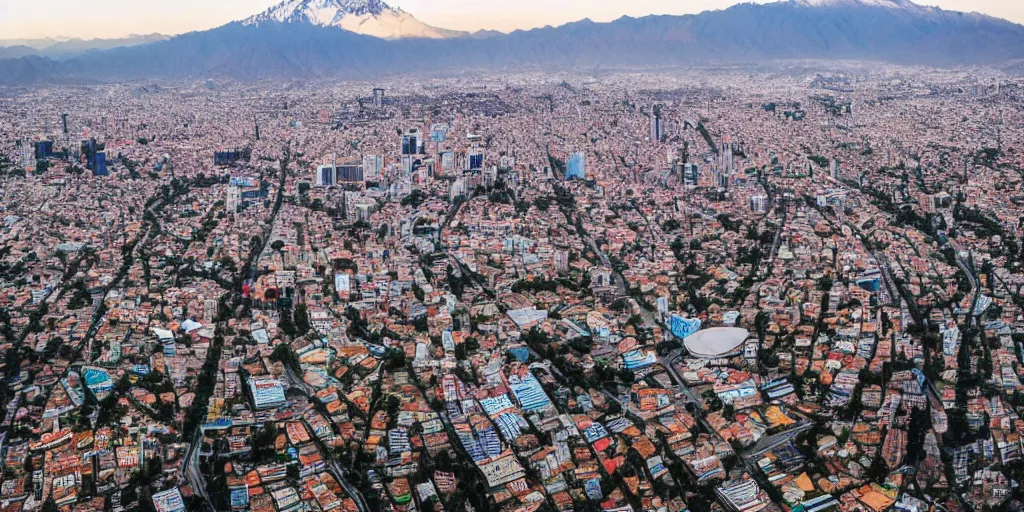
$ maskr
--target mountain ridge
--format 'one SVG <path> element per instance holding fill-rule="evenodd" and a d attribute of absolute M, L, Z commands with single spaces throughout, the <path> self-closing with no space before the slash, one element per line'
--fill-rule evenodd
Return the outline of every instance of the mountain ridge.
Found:
<path fill-rule="evenodd" d="M 1003 65 L 1024 58 L 1024 26 L 989 16 L 929 8 L 897 8 L 867 4 L 884 0 L 833 0 L 810 6 L 798 0 L 764 4 L 743 3 L 726 9 L 681 16 L 623 17 L 608 23 L 584 21 L 505 34 L 484 33 L 484 37 L 382 39 L 328 26 L 270 20 L 257 24 L 231 23 L 212 30 L 186 34 L 166 41 L 87 54 L 64 62 L 22 58 L 0 61 L 0 81 L 11 83 L 50 80 L 129 80 L 162 77 L 220 77 L 241 80 L 258 80 L 272 78 L 374 78 L 390 74 L 428 74 L 458 70 L 506 70 L 631 69 L 697 66 L 795 59 L 871 61 L 930 66 Z"/>
<path fill-rule="evenodd" d="M 171 36 L 155 33 L 149 34 L 134 34 L 121 38 L 104 39 L 100 38 L 91 39 L 73 38 L 20 39 L 0 40 L 0 58 L 20 56 L 37 56 L 58 59 L 66 59 L 89 52 L 107 50 L 120 47 L 133 46 L 171 39 Z"/>

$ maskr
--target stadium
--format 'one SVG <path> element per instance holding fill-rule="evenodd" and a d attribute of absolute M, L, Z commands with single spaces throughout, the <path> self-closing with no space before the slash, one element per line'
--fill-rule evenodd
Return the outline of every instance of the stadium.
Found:
<path fill-rule="evenodd" d="M 684 345 L 687 350 L 692 356 L 702 358 L 714 358 L 730 356 L 739 353 L 742 349 L 742 345 L 749 335 L 749 331 L 741 328 L 722 327 L 701 330 L 685 338 Z"/>

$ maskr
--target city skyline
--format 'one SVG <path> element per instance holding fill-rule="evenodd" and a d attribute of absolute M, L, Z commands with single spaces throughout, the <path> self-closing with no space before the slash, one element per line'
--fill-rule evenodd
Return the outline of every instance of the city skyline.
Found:
<path fill-rule="evenodd" d="M 43 11 L 26 2 L 18 0 L 0 0 L 0 30 L 6 40 L 19 39 L 56 38 L 107 39 L 137 34 L 159 33 L 169 35 L 210 29 L 251 15 L 277 4 L 280 0 L 225 0 L 213 3 L 196 0 L 182 0 L 173 4 L 150 2 L 140 4 L 130 0 L 95 0 L 88 2 L 53 0 L 50 9 Z M 684 3 L 672 0 L 638 0 L 625 4 L 605 0 L 567 0 L 554 7 L 537 0 L 528 0 L 500 6 L 486 5 L 476 0 L 391 0 L 389 5 L 409 12 L 425 23 L 448 29 L 465 31 L 496 30 L 504 32 L 533 29 L 549 25 L 556 26 L 588 18 L 596 22 L 607 22 L 623 16 L 672 15 L 693 14 L 709 10 L 723 9 L 742 2 L 734 0 L 692 0 Z M 1024 24 L 1024 5 L 1006 0 L 925 0 L 918 3 L 950 10 L 981 13 Z M 768 0 L 753 0 L 757 3 L 768 3 Z"/>

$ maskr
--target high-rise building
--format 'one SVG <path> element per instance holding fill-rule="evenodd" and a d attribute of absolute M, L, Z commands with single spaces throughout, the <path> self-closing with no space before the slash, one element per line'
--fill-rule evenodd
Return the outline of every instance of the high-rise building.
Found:
<path fill-rule="evenodd" d="M 661 142 L 664 136 L 663 129 L 663 122 L 661 118 L 660 112 L 656 112 L 651 115 L 650 126 L 650 140 L 653 142 Z"/>
<path fill-rule="evenodd" d="M 380 108 L 383 107 L 385 95 L 385 89 L 381 88 L 373 88 L 373 103 L 376 108 Z"/>
<path fill-rule="evenodd" d="M 226 196 L 226 202 L 227 210 L 232 213 L 237 212 L 241 197 L 241 190 L 239 186 L 233 185 L 227 187 Z"/>
<path fill-rule="evenodd" d="M 556 249 L 553 254 L 553 261 L 556 272 L 560 274 L 564 274 L 568 273 L 569 267 L 569 252 L 561 249 Z"/>
<path fill-rule="evenodd" d="M 423 141 L 420 133 L 416 132 L 412 132 L 402 136 L 402 155 L 417 155 L 422 153 L 423 145 Z"/>
<path fill-rule="evenodd" d="M 455 153 L 452 151 L 446 151 L 441 153 L 440 158 L 441 169 L 444 171 L 451 171 L 455 169 Z"/>
<path fill-rule="evenodd" d="M 325 164 L 327 165 L 322 165 L 317 168 L 317 172 L 315 178 L 315 186 L 320 187 L 329 187 L 335 185 L 335 168 L 333 164 Z"/>
<path fill-rule="evenodd" d="M 358 160 L 341 164 L 325 164 L 318 167 L 315 177 L 314 186 L 319 187 L 328 187 L 345 183 L 358 183 L 364 181 L 363 165 Z"/>
<path fill-rule="evenodd" d="M 465 177 L 460 176 L 453 182 L 449 191 L 449 198 L 453 200 L 460 196 L 464 196 L 466 192 L 467 188 L 467 183 Z"/>
<path fill-rule="evenodd" d="M 482 173 L 483 185 L 488 188 L 493 187 L 497 181 L 498 171 L 496 166 L 491 166 L 490 168 L 484 169 Z"/>
<path fill-rule="evenodd" d="M 335 173 L 336 183 L 356 183 L 364 181 L 364 177 L 363 166 L 358 162 L 351 162 L 335 166 Z"/>
<path fill-rule="evenodd" d="M 204 301 L 204 319 L 208 323 L 213 322 L 216 318 L 218 314 L 219 310 L 219 302 L 215 299 L 208 299 Z"/>
<path fill-rule="evenodd" d="M 585 154 L 582 152 L 577 152 L 570 155 L 568 159 L 566 171 L 564 176 L 566 180 L 577 179 L 581 180 L 586 178 L 585 159 Z"/>
<path fill-rule="evenodd" d="M 105 151 L 99 151 L 94 154 L 93 160 L 93 167 L 92 169 L 95 176 L 107 176 L 108 174 L 106 158 L 106 154 Z"/>
<path fill-rule="evenodd" d="M 839 179 L 840 169 L 840 163 L 838 159 L 833 159 L 831 162 L 831 174 L 834 179 Z"/>
<path fill-rule="evenodd" d="M 735 144 L 730 142 L 723 141 L 720 146 L 720 155 L 721 161 L 720 168 L 724 173 L 731 174 L 735 169 L 735 161 L 734 156 Z"/>
<path fill-rule="evenodd" d="M 436 123 L 431 126 L 430 133 L 430 141 L 436 143 L 434 144 L 439 144 L 445 141 L 447 137 L 448 125 L 443 123 Z"/>
<path fill-rule="evenodd" d="M 483 168 L 484 160 L 484 155 L 482 150 L 478 148 L 473 148 L 468 155 L 468 170 L 478 170 Z"/>
<path fill-rule="evenodd" d="M 379 179 L 384 166 L 384 161 L 382 156 L 376 155 L 363 155 L 363 169 L 365 180 L 375 181 Z"/>
<path fill-rule="evenodd" d="M 43 140 L 35 142 L 35 157 L 37 160 L 41 159 L 50 158 L 53 154 L 53 141 L 49 140 Z"/>
<path fill-rule="evenodd" d="M 81 146 L 81 150 L 86 159 L 86 166 L 88 170 L 92 171 L 94 176 L 104 176 L 108 175 L 106 155 L 102 144 L 98 144 L 95 138 L 91 138 L 82 142 Z"/>
<path fill-rule="evenodd" d="M 21 167 L 23 169 L 28 172 L 34 171 L 36 167 L 36 162 L 34 146 L 24 141 L 18 141 L 17 155 L 18 163 Z"/>
<path fill-rule="evenodd" d="M 405 177 L 411 175 L 414 169 L 414 158 L 410 155 L 403 155 L 401 159 L 402 176 Z"/>
<path fill-rule="evenodd" d="M 251 153 L 249 149 L 243 149 L 239 150 L 214 152 L 214 164 L 217 166 L 227 166 L 239 161 L 249 161 L 250 159 Z"/>
<path fill-rule="evenodd" d="M 90 139 L 82 141 L 81 148 L 81 154 L 85 157 L 87 169 L 92 170 L 94 169 L 94 156 L 97 150 L 97 144 L 95 138 L 90 138 Z"/>
<path fill-rule="evenodd" d="M 721 189 L 729 189 L 731 175 L 730 174 L 719 169 L 715 173 L 715 186 Z"/>
<path fill-rule="evenodd" d="M 749 200 L 750 204 L 750 208 L 752 212 L 759 213 L 766 213 L 768 209 L 768 197 L 764 194 L 760 195 L 751 196 Z"/>
<path fill-rule="evenodd" d="M 686 187 L 694 188 L 698 186 L 700 172 L 697 164 L 692 162 L 684 164 L 683 169 L 683 182 Z"/>

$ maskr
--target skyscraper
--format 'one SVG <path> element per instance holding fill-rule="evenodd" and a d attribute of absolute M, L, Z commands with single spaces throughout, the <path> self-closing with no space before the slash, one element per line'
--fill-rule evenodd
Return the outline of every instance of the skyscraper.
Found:
<path fill-rule="evenodd" d="M 469 151 L 467 156 L 468 160 L 468 170 L 475 170 L 482 169 L 484 164 L 484 155 L 483 150 L 474 144 L 472 148 Z"/>
<path fill-rule="evenodd" d="M 402 155 L 417 155 L 422 153 L 423 142 L 421 136 L 418 132 L 412 132 L 402 136 Z"/>
<path fill-rule="evenodd" d="M 767 212 L 768 204 L 768 197 L 762 194 L 760 195 L 751 196 L 749 200 L 750 204 L 750 208 L 752 212 L 759 213 L 763 213 Z"/>
<path fill-rule="evenodd" d="M 29 172 L 34 171 L 36 167 L 36 162 L 34 146 L 24 141 L 20 141 L 18 144 L 18 162 L 22 169 Z"/>
<path fill-rule="evenodd" d="M 53 156 L 53 141 L 49 140 L 42 140 L 35 143 L 35 159 L 41 159 L 48 158 Z"/>
<path fill-rule="evenodd" d="M 690 162 L 692 163 L 686 163 L 683 168 L 683 182 L 686 187 L 694 188 L 698 186 L 699 172 L 699 168 L 697 164 Z"/>
<path fill-rule="evenodd" d="M 379 108 L 383 107 L 385 94 L 385 89 L 381 88 L 373 88 L 373 103 L 376 108 Z"/>
<path fill-rule="evenodd" d="M 482 152 L 477 154 L 473 154 L 469 155 L 469 166 L 471 170 L 481 169 L 483 166 L 483 156 Z"/>
<path fill-rule="evenodd" d="M 93 163 L 93 172 L 95 176 L 107 176 L 108 174 L 106 159 L 106 155 L 105 151 L 99 151 L 95 153 L 92 159 Z"/>
<path fill-rule="evenodd" d="M 650 138 L 652 142 L 661 142 L 664 135 L 663 132 L 663 122 L 661 118 L 660 112 L 657 111 L 651 115 Z"/>
<path fill-rule="evenodd" d="M 727 141 L 723 141 L 720 146 L 720 153 L 721 163 L 720 168 L 724 173 L 731 174 L 734 170 L 735 163 L 734 156 L 735 144 Z"/>
<path fill-rule="evenodd" d="M 382 156 L 376 155 L 363 155 L 363 169 L 365 180 L 378 180 L 383 169 L 384 164 Z"/>
<path fill-rule="evenodd" d="M 455 169 L 455 153 L 452 151 L 446 151 L 441 153 L 440 158 L 440 166 L 443 171 L 451 171 Z"/>
<path fill-rule="evenodd" d="M 581 152 L 571 154 L 568 159 L 566 172 L 564 176 L 566 180 L 575 179 L 585 179 L 586 175 L 585 162 L 585 154 Z"/>
<path fill-rule="evenodd" d="M 564 274 L 568 273 L 569 267 L 569 252 L 562 249 L 556 249 L 553 253 L 553 261 L 556 272 L 560 274 Z"/>
<path fill-rule="evenodd" d="M 227 210 L 232 213 L 236 213 L 240 202 L 241 194 L 240 187 L 232 185 L 227 187 L 226 196 L 226 202 Z"/>
<path fill-rule="evenodd" d="M 81 149 L 82 153 L 86 158 L 86 165 L 87 169 L 93 172 L 94 176 L 105 176 L 108 174 L 106 166 L 106 155 L 102 144 L 97 144 L 95 137 L 82 142 Z"/>

